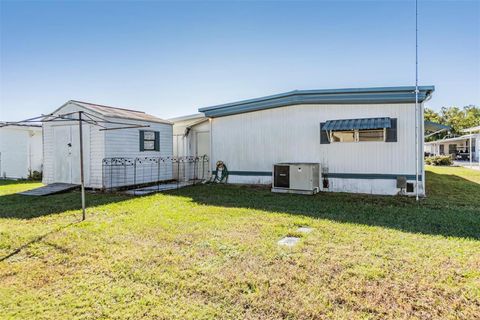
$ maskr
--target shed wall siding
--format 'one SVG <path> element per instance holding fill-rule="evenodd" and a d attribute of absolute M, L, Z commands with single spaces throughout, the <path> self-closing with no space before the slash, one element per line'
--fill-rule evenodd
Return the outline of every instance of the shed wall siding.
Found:
<path fill-rule="evenodd" d="M 325 170 L 331 173 L 411 174 L 415 174 L 415 110 L 413 104 L 383 104 L 379 105 L 297 105 L 216 118 L 212 119 L 212 164 L 219 160 L 223 160 L 231 171 L 271 172 L 273 163 L 284 162 L 319 162 Z M 384 117 L 397 118 L 398 142 L 368 142 L 320 144 L 320 123 L 328 120 L 360 118 L 369 118 L 371 117 Z M 342 179 L 332 179 L 333 185 L 329 190 L 392 194 L 396 192 L 395 180 L 385 181 L 371 179 L 364 182 L 354 181 L 335 182 Z M 271 177 L 251 176 L 231 176 L 229 182 L 254 183 L 271 183 Z M 420 164 L 420 175 L 423 167 L 423 160 Z"/>
<path fill-rule="evenodd" d="M 84 158 L 85 178 L 85 186 L 89 188 L 102 188 L 102 160 L 104 157 L 104 133 L 100 131 L 98 126 L 83 123 L 84 141 Z M 55 127 L 72 127 L 75 134 L 72 137 L 73 144 L 78 143 L 78 122 L 71 122 L 70 124 L 62 123 L 44 123 L 43 127 L 44 135 L 44 168 L 43 183 L 47 184 L 59 182 L 55 180 L 55 156 L 57 152 L 55 142 Z M 72 159 L 72 166 L 79 166 L 78 159 Z"/>
<path fill-rule="evenodd" d="M 53 128 L 51 124 L 43 124 L 43 161 L 44 159 L 43 168 L 43 178 L 42 182 L 45 184 L 49 184 L 54 183 L 54 151 L 53 132 Z"/>
<path fill-rule="evenodd" d="M 99 131 L 100 127 L 90 125 L 90 149 L 89 158 L 90 164 L 89 168 L 90 172 L 89 186 L 87 187 L 94 188 L 103 188 L 103 169 L 102 162 L 105 155 L 105 135 L 104 131 Z"/>
<path fill-rule="evenodd" d="M 100 127 L 84 123 L 82 124 L 85 129 L 84 132 L 89 132 L 87 140 L 83 142 L 88 146 L 89 151 L 84 154 L 84 161 L 89 163 L 84 167 L 89 169 L 85 173 L 85 186 L 89 188 L 102 188 L 102 166 L 101 161 L 104 157 L 104 133 L 99 131 Z M 43 184 L 55 183 L 55 160 L 56 148 L 55 143 L 54 128 L 58 126 L 74 126 L 76 131 L 78 126 L 78 122 L 46 122 L 43 124 L 44 144 L 43 154 L 44 158 L 44 163 Z M 68 113 L 82 111 L 90 113 L 95 113 L 91 111 L 74 104 L 69 103 L 55 112 L 55 115 L 67 114 Z M 72 140 L 77 139 L 79 137 L 72 137 Z"/>
<path fill-rule="evenodd" d="M 150 123 L 121 119 L 122 122 L 141 125 L 150 125 L 150 127 L 144 128 L 137 128 L 117 130 L 105 131 L 105 158 L 118 157 L 130 158 L 145 157 L 173 157 L 173 137 L 172 124 Z M 140 130 L 150 130 L 160 132 L 160 151 L 140 151 L 140 140 L 139 135 Z M 162 180 L 169 180 L 173 178 L 173 169 L 171 163 L 163 170 L 162 168 L 160 178 Z M 158 177 L 155 175 L 151 177 L 151 181 L 155 181 Z M 146 177 L 142 182 L 149 182 Z M 114 127 L 119 125 L 110 125 Z M 110 119 L 117 122 L 118 120 Z"/>

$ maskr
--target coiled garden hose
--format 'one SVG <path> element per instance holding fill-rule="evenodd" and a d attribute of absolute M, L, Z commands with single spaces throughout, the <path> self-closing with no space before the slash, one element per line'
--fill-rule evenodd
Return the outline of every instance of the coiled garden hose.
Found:
<path fill-rule="evenodd" d="M 216 166 L 216 170 L 212 180 L 213 183 L 226 183 L 228 179 L 229 172 L 227 167 L 223 161 L 217 161 Z"/>

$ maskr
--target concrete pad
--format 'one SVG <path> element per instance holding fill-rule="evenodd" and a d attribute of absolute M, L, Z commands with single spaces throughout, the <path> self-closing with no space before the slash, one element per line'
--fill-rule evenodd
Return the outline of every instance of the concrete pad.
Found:
<path fill-rule="evenodd" d="M 278 241 L 278 245 L 286 246 L 291 247 L 297 244 L 300 239 L 301 238 L 295 237 L 285 237 Z"/>
<path fill-rule="evenodd" d="M 297 232 L 305 233 L 309 233 L 312 232 L 313 228 L 309 227 L 299 227 L 297 230 Z"/>

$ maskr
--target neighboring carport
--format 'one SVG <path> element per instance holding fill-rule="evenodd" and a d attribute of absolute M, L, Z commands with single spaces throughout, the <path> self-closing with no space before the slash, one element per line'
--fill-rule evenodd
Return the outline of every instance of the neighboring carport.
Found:
<path fill-rule="evenodd" d="M 445 131 L 450 131 L 451 127 L 445 125 L 430 121 L 426 120 L 424 123 L 425 137 L 426 138 Z"/>
<path fill-rule="evenodd" d="M 477 153 L 478 165 L 480 168 L 480 146 L 476 148 L 475 149 L 475 144 L 479 144 L 480 128 L 480 126 L 474 126 L 476 127 L 472 127 L 464 129 L 461 131 L 469 134 L 469 150 L 470 154 L 469 158 L 470 162 L 470 167 L 473 167 L 473 160 L 474 154 L 472 153 L 476 152 Z M 477 133 L 477 139 L 474 139 L 474 133 Z"/>

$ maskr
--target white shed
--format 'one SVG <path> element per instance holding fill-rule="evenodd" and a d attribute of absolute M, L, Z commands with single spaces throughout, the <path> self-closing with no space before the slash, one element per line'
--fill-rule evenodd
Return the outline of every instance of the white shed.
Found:
<path fill-rule="evenodd" d="M 118 122 L 149 127 L 115 130 L 100 130 L 104 128 L 91 124 L 83 123 L 84 160 L 85 182 L 86 188 L 105 188 L 106 184 L 103 164 L 105 159 L 116 158 L 124 158 L 171 157 L 173 152 L 172 139 L 172 123 L 140 111 L 131 110 L 71 100 L 53 112 L 53 116 L 66 115 L 71 119 L 78 119 L 78 111 L 84 111 L 83 119 L 93 119 L 108 128 L 122 127 L 108 122 Z M 80 184 L 79 133 L 78 121 L 53 121 L 43 123 L 44 137 L 44 168 L 43 183 L 48 184 L 58 182 L 76 184 Z M 168 180 L 172 179 L 171 165 L 169 170 L 163 170 L 160 177 L 156 175 L 149 177 L 153 181 L 157 179 Z M 125 182 L 124 185 L 133 184 L 133 180 Z M 142 182 L 148 182 L 145 178 Z"/>
<path fill-rule="evenodd" d="M 0 176 L 4 178 L 15 178 L 13 179 L 27 178 L 31 172 L 35 171 L 42 172 L 42 127 L 28 124 L 14 124 L 16 125 L 0 126 Z"/>
<path fill-rule="evenodd" d="M 303 90 L 198 109 L 210 119 L 211 131 L 211 167 L 220 160 L 227 164 L 230 173 L 229 183 L 268 184 L 272 182 L 272 166 L 277 163 L 307 162 L 320 163 L 322 179 L 321 191 L 329 191 L 396 195 L 400 192 L 396 181 L 406 179 L 408 183 L 407 193 L 414 194 L 417 163 L 419 170 L 419 194 L 424 195 L 423 140 L 423 116 L 418 112 L 419 133 L 417 143 L 415 139 L 415 87 L 384 87 L 374 88 L 319 90 Z M 421 86 L 418 101 L 422 103 L 429 98 L 434 90 L 434 86 Z M 416 159 L 415 147 L 418 142 L 420 152 Z"/>

